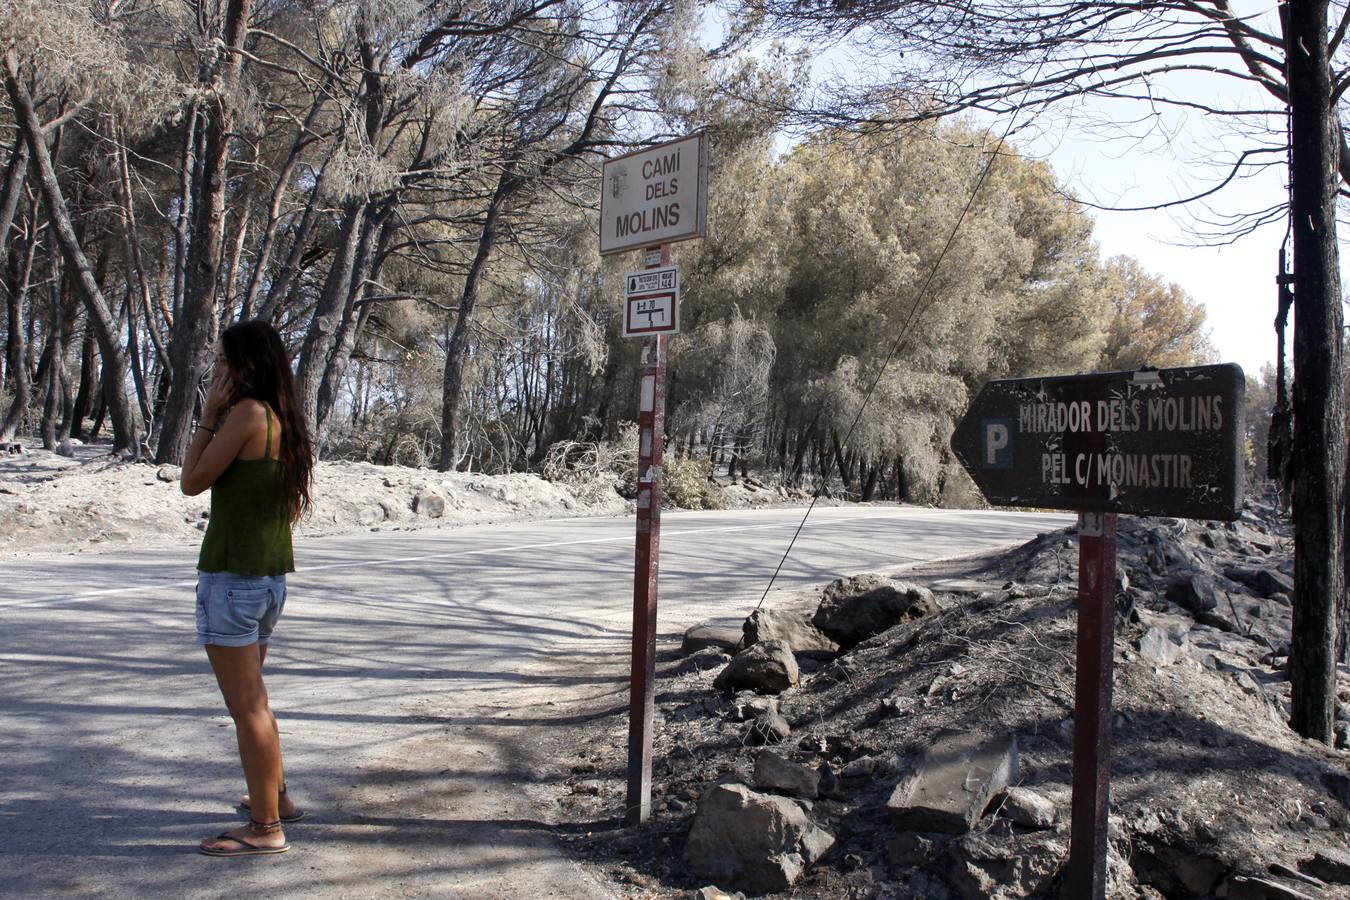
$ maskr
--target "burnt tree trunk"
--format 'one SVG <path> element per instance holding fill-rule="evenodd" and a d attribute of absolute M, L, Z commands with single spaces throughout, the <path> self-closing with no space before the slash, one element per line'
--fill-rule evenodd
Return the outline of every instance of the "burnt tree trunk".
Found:
<path fill-rule="evenodd" d="M 324 373 L 335 345 L 345 306 L 349 296 L 362 235 L 369 219 L 369 204 L 364 200 L 353 200 L 348 202 L 338 236 L 337 248 L 315 308 L 299 354 L 296 377 L 302 408 L 312 433 L 316 435 L 319 417 L 319 395 Z"/>
<path fill-rule="evenodd" d="M 22 262 L 18 261 L 18 247 L 13 248 L 10 268 L 5 277 L 10 286 L 8 294 L 7 317 L 9 332 L 10 374 L 13 387 L 13 398 L 9 409 L 0 425 L 0 443 L 12 441 L 28 408 L 31 390 L 30 368 L 27 337 L 23 323 L 25 303 L 30 292 L 31 276 L 37 245 L 36 224 L 33 223 L 34 233 L 29 235 L 22 252 Z"/>
<path fill-rule="evenodd" d="M 6 364 L 6 377 L 13 389 L 12 403 L 0 425 L 0 443 L 12 440 L 28 404 L 30 387 L 23 314 L 36 244 L 36 216 L 28 216 L 29 234 L 25 241 L 11 240 L 10 232 L 17 210 L 27 172 L 29 150 L 21 133 L 10 155 L 3 182 L 0 186 L 0 247 L 8 248 L 5 273 L 0 278 L 0 290 L 5 293 L 7 333 L 5 360 Z"/>
<path fill-rule="evenodd" d="M 1347 410 L 1344 426 L 1347 435 L 1346 464 L 1342 485 L 1341 519 L 1342 535 L 1341 544 L 1342 576 L 1341 595 L 1338 613 L 1338 660 L 1341 665 L 1350 666 L 1350 491 L 1346 487 L 1350 482 L 1350 410 Z M 1343 359 L 1343 399 L 1350 396 L 1350 370 L 1346 370 Z"/>
<path fill-rule="evenodd" d="M 30 98 L 18 77 L 16 57 L 10 52 L 4 55 L 5 84 L 21 130 L 27 142 L 51 224 L 65 258 L 72 271 L 72 280 L 87 310 L 90 327 L 94 330 L 109 378 L 108 383 L 116 387 L 107 399 L 114 432 L 113 453 L 135 451 L 138 427 L 131 403 L 125 391 L 127 357 L 116 332 L 116 322 L 94 276 L 93 271 L 79 243 L 46 145 L 42 127 Z"/>
<path fill-rule="evenodd" d="M 441 450 L 437 468 L 440 472 L 449 471 L 457 462 L 459 451 L 458 433 L 462 426 L 463 410 L 463 378 L 473 313 L 485 268 L 496 243 L 501 212 L 507 198 L 516 188 L 519 183 L 514 174 L 514 164 L 507 163 L 488 206 L 476 253 L 466 276 L 454 327 L 448 345 L 443 378 L 442 423 Z"/>
<path fill-rule="evenodd" d="M 90 440 L 83 427 L 84 419 L 89 418 L 95 404 L 95 396 L 99 389 L 98 362 L 95 353 L 95 342 L 92 329 L 86 329 L 81 345 L 80 377 L 74 402 L 68 411 L 68 429 L 71 436 L 86 442 Z"/>
<path fill-rule="evenodd" d="M 397 201 L 392 197 L 373 215 L 366 217 L 356 255 L 352 276 L 349 281 L 346 300 L 336 334 L 320 379 L 316 404 L 316 425 L 320 433 L 325 426 L 336 403 L 340 385 L 345 375 L 358 339 L 369 317 L 369 305 L 363 302 L 370 281 L 378 277 L 377 266 L 386 253 L 394 232 L 392 215 Z"/>
<path fill-rule="evenodd" d="M 179 463 L 187 449 L 197 396 L 197 389 L 216 331 L 215 309 L 223 255 L 228 157 L 234 118 L 235 97 L 242 69 L 242 51 L 252 0 L 230 0 L 226 12 L 218 66 L 206 81 L 212 96 L 201 105 L 198 117 L 203 131 L 203 155 L 199 195 L 192 211 L 192 231 L 188 245 L 183 301 L 174 324 L 170 350 L 173 377 L 164 413 L 156 461 L 160 463 Z M 190 132 L 196 124 L 189 118 L 187 127 Z"/>
<path fill-rule="evenodd" d="M 1342 390 L 1342 316 L 1338 274 L 1335 208 L 1339 148 L 1327 38 L 1328 0 L 1293 0 L 1288 5 L 1285 40 L 1291 116 L 1291 212 L 1294 252 L 1294 364 L 1297 375 L 1293 388 L 1294 452 L 1293 526 L 1295 549 L 1295 585 L 1290 663 L 1292 688 L 1291 726 L 1302 736 L 1326 742 L 1331 741 L 1335 694 L 1335 619 L 1343 588 L 1340 519 L 1345 472 L 1344 400 Z"/>

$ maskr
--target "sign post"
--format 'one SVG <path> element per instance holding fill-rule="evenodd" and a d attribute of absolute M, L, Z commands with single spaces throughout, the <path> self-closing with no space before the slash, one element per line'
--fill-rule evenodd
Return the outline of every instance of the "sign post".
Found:
<path fill-rule="evenodd" d="M 602 171 L 600 250 L 602 255 L 645 249 L 645 270 L 629 273 L 624 280 L 623 336 L 643 338 L 639 369 L 639 442 L 629 734 L 625 825 L 639 825 L 650 819 L 656 634 L 661 512 L 661 477 L 665 412 L 666 355 L 668 336 L 679 332 L 679 271 L 672 263 L 670 243 L 703 236 L 706 229 L 708 149 L 706 135 L 701 133 L 606 161 Z"/>
<path fill-rule="evenodd" d="M 1241 443 L 1245 379 L 1239 366 L 1227 365 L 995 381 L 987 383 L 953 433 L 951 447 L 988 501 L 996 505 L 1078 510 L 1079 522 L 1078 616 L 1070 850 L 1063 896 L 1075 900 L 1104 900 L 1106 885 L 1114 650 L 1117 513 L 1233 520 L 1239 516 L 1242 490 Z"/>
<path fill-rule="evenodd" d="M 661 467 L 663 457 L 667 336 L 662 333 L 650 333 L 644 338 L 639 365 L 639 439 L 633 620 L 627 795 L 624 820 L 627 825 L 640 825 L 650 818 L 654 696 L 655 690 L 655 645 L 657 610 L 661 507 Z M 670 264 L 669 244 L 661 247 L 660 265 Z"/>
<path fill-rule="evenodd" d="M 1104 898 L 1106 883 L 1114 653 L 1116 541 L 1116 513 L 1079 513 L 1078 613 L 1070 850 L 1070 864 L 1065 884 L 1065 897 Z"/>

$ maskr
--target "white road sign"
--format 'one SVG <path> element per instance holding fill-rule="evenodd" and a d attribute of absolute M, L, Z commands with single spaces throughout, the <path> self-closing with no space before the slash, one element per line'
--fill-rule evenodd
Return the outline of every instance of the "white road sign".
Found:
<path fill-rule="evenodd" d="M 678 302 L 674 292 L 631 296 L 625 299 L 625 308 L 623 337 L 643 337 L 655 334 L 673 334 L 679 332 Z"/>
<path fill-rule="evenodd" d="M 656 334 L 673 334 L 679 331 L 678 301 L 679 293 L 679 271 L 677 266 L 664 267 L 630 272 L 624 276 L 624 308 L 623 337 L 638 337 Z"/>
<path fill-rule="evenodd" d="M 631 272 L 626 275 L 624 293 L 626 298 L 636 295 L 660 292 L 673 292 L 678 295 L 679 284 L 678 267 L 671 266 L 667 267 Z"/>
<path fill-rule="evenodd" d="M 708 157 L 706 136 L 701 133 L 606 161 L 603 166 L 600 232 L 600 253 L 604 255 L 703 236 L 706 230 Z"/>

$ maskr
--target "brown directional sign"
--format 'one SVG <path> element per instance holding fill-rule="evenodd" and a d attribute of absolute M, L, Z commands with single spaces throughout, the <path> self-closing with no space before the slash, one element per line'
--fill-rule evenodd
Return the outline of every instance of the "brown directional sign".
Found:
<path fill-rule="evenodd" d="M 991 504 L 1207 519 L 1237 519 L 1241 502 L 1244 376 L 1237 364 L 992 381 L 986 384 L 953 434 L 951 447 Z"/>

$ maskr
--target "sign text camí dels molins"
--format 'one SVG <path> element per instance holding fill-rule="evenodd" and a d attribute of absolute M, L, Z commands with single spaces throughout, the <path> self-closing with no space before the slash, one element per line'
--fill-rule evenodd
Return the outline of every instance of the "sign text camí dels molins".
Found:
<path fill-rule="evenodd" d="M 1244 376 L 1238 365 L 1225 365 L 993 381 L 985 386 L 952 436 L 952 448 L 987 499 L 997 505 L 1229 520 L 1237 518 L 1241 504 Z"/>
<path fill-rule="evenodd" d="M 670 243 L 703 236 L 706 229 L 707 185 L 707 139 L 703 132 L 688 137 L 606 161 L 603 166 L 600 226 L 600 251 L 602 255 Z"/>

